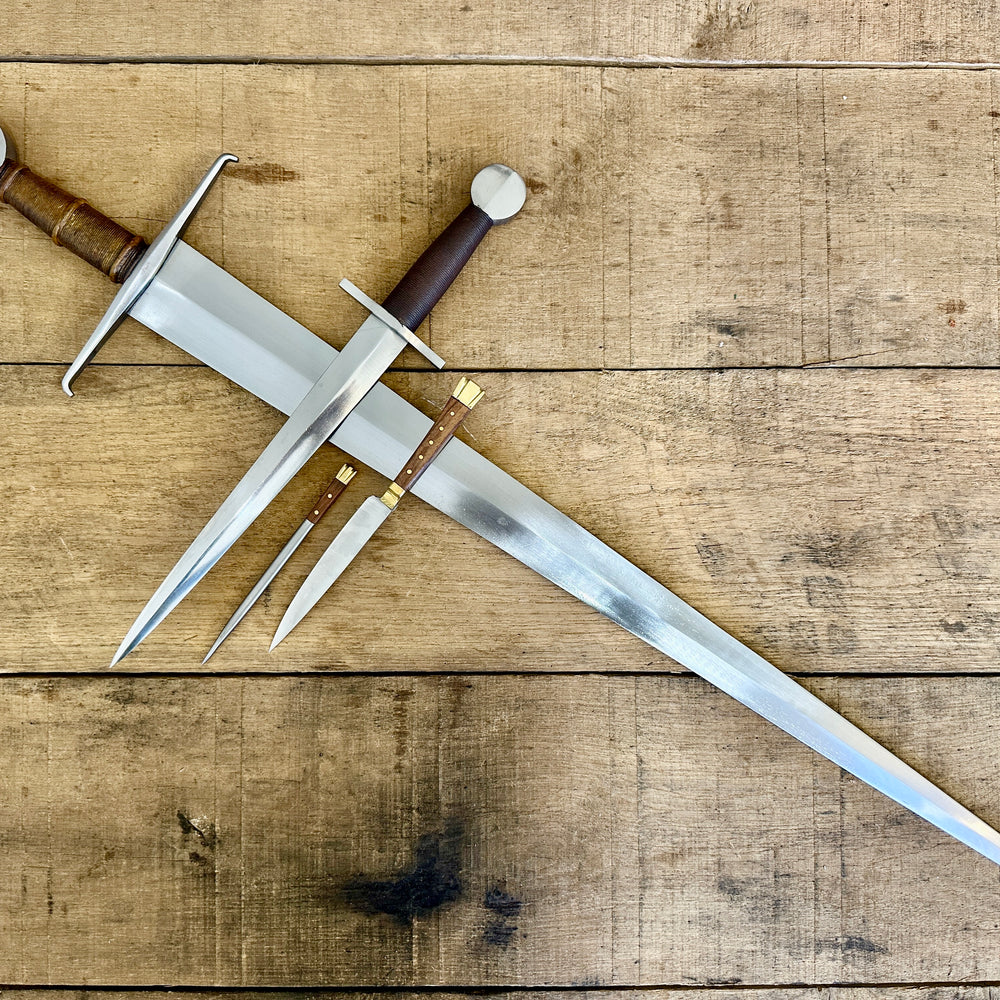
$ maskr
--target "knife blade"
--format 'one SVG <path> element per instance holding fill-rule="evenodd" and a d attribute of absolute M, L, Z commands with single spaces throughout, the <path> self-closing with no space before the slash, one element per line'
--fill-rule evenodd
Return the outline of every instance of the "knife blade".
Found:
<path fill-rule="evenodd" d="M 202 661 L 206 663 L 245 616 L 284 566 L 310 532 L 339 498 L 356 474 L 356 468 L 346 463 L 341 466 L 336 476 L 320 495 L 310 512 L 256 582 L 226 624 Z"/>
<path fill-rule="evenodd" d="M 484 395 L 478 384 L 463 377 L 425 436 L 382 497 L 372 496 L 366 499 L 330 544 L 298 590 L 280 622 L 270 647 L 271 652 L 319 601 L 398 505 L 400 499 L 418 480 L 453 436 L 463 421 Z"/>
<path fill-rule="evenodd" d="M 508 220 L 522 207 L 526 192 L 523 180 L 510 168 L 495 163 L 479 172 L 473 181 L 471 203 L 414 264 L 385 301 L 364 323 L 322 374 L 265 449 L 164 579 L 126 634 L 112 660 L 111 667 L 136 648 L 211 569 L 379 379 L 407 343 L 417 340 L 411 330 L 419 326 L 471 257 L 475 249 L 493 226 Z"/>

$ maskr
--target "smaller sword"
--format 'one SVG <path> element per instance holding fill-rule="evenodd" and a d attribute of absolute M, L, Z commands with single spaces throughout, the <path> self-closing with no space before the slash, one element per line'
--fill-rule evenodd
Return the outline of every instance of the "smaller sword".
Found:
<path fill-rule="evenodd" d="M 203 660 L 204 665 L 248 612 L 312 529 L 339 498 L 356 474 L 356 469 L 349 464 L 344 463 L 334 479 L 320 495 L 310 513 L 290 538 L 246 596 L 225 626 Z"/>
<path fill-rule="evenodd" d="M 381 497 L 371 496 L 362 504 L 330 544 L 299 589 L 282 618 L 270 648 L 272 652 L 329 589 L 395 508 L 402 497 L 413 485 L 451 439 L 462 422 L 484 394 L 475 382 L 463 377 L 424 439 L 417 447 L 393 482 Z"/>

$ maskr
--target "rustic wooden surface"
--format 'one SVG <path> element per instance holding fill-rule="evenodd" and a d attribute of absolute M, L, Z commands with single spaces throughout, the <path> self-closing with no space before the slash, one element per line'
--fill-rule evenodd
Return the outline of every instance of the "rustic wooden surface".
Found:
<path fill-rule="evenodd" d="M 421 332 L 451 366 L 439 375 L 410 351 L 386 381 L 429 414 L 465 372 L 488 392 L 458 434 L 804 684 L 994 825 L 1000 825 L 1000 504 L 994 475 L 999 464 L 998 11 L 974 2 L 713 2 L 373 4 L 107 3 L 91 8 L 0 0 L 0 119 L 25 161 L 150 240 L 220 150 L 239 154 L 189 230 L 190 242 L 339 347 L 361 316 L 336 285 L 342 275 L 381 297 L 467 199 L 467 180 L 483 162 L 508 161 L 527 176 L 530 199 L 516 222 L 492 234 Z M 270 657 L 266 644 L 300 577 L 353 507 L 386 483 L 366 469 L 206 669 L 199 662 L 222 624 L 346 456 L 325 448 L 186 603 L 109 676 L 106 663 L 149 593 L 280 424 L 278 415 L 134 324 L 126 324 L 66 400 L 57 381 L 109 301 L 113 286 L 5 209 L 0 215 L 0 415 L 6 454 L 0 547 L 0 981 L 16 999 L 62 1000 L 86 986 L 113 1000 L 145 987 L 191 987 L 191 997 L 304 997 L 325 986 L 411 997 L 420 987 L 592 1000 L 730 999 L 752 990 L 764 1000 L 995 1000 L 1000 979 L 1000 883 L 996 867 L 847 775 L 412 497 L 307 621 Z"/>

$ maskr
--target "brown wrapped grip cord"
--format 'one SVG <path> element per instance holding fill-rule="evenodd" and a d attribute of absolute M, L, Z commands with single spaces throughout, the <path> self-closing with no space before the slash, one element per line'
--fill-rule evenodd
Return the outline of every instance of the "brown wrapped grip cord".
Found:
<path fill-rule="evenodd" d="M 410 330 L 416 330 L 451 285 L 486 234 L 495 223 L 482 209 L 470 203 L 422 254 L 383 302 L 384 308 Z"/>
<path fill-rule="evenodd" d="M 65 247 L 119 284 L 126 279 L 147 249 L 145 241 L 96 210 L 85 201 L 69 194 L 51 182 L 35 174 L 25 166 L 6 158 L 0 166 L 0 201 L 9 204 L 60 245 Z"/>

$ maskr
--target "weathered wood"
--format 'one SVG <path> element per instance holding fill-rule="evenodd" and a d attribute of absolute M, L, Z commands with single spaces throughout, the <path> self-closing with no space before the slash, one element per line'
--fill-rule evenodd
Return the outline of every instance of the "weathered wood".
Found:
<path fill-rule="evenodd" d="M 999 59 L 1000 16 L 992 4 L 963 0 L 948 3 L 943 0 L 860 0 L 848 3 L 803 3 L 798 0 L 683 0 L 669 4 L 640 0 L 582 6 L 567 0 L 531 6 L 512 0 L 488 0 L 473 4 L 441 4 L 428 0 L 405 4 L 383 4 L 370 0 L 330 7 L 319 0 L 273 5 L 210 5 L 201 0 L 179 0 L 155 8 L 109 0 L 80 18 L 70 18 L 56 0 L 40 0 L 6 20 L 2 53 L 8 56 L 137 57 L 361 59 L 464 59 L 490 57 L 538 59 L 671 59 L 721 62 L 835 60 L 867 61 L 974 62 Z"/>
<path fill-rule="evenodd" d="M 870 988 L 860 986 L 755 988 L 753 995 L 760 1000 L 998 1000 L 1000 989 L 990 986 L 956 984 L 952 986 L 881 986 Z M 687 1000 L 693 995 L 705 1000 L 736 1000 L 746 994 L 743 989 L 721 986 L 687 987 L 680 989 L 662 988 L 628 989 L 556 989 L 532 988 L 531 995 L 539 1000 Z M 184 995 L 194 1000 L 223 1000 L 226 996 L 238 1000 L 274 1000 L 275 996 L 290 1000 L 308 1000 L 316 995 L 311 991 L 290 989 L 261 991 L 247 990 L 238 991 L 186 990 Z M 78 1000 L 79 991 L 52 988 L 28 990 L 5 989 L 5 996 L 13 1000 Z M 371 1000 L 382 995 L 394 1000 L 419 1000 L 426 995 L 426 991 L 416 991 L 380 989 L 354 992 L 337 991 L 346 1000 Z M 87 994 L 97 1000 L 161 1000 L 163 991 L 88 989 Z M 435 996 L 443 1000 L 473 1000 L 481 995 L 480 991 L 466 992 L 435 990 Z M 489 995 L 497 1000 L 520 1000 L 525 997 L 525 990 L 512 989 L 508 991 L 491 990 Z"/>
<path fill-rule="evenodd" d="M 654 368 L 824 364 L 989 366 L 1000 363 L 998 287 L 993 75 L 988 73 L 759 70 L 734 74 L 588 67 L 88 66 L 10 64 L 0 76 L 0 111 L 27 161 L 104 207 L 131 228 L 152 238 L 220 148 L 241 154 L 191 229 L 190 242 L 330 341 L 342 345 L 361 315 L 335 285 L 346 274 L 375 296 L 383 296 L 467 199 L 469 180 L 484 163 L 504 160 L 524 172 L 531 190 L 524 212 L 490 238 L 431 317 L 425 339 L 454 366 L 469 368 Z M 113 290 L 9 213 L 0 213 L 3 361 L 69 361 L 103 310 Z M 132 325 L 114 337 L 102 358 L 126 362 L 182 361 L 184 356 Z M 427 367 L 417 354 L 406 351 L 403 366 Z M 498 128 L 496 108 L 517 108 Z"/>
<path fill-rule="evenodd" d="M 4 927 L 0 972 L 5 983 L 239 985 L 573 984 L 610 985 L 806 982 L 994 981 L 1000 977 L 997 869 L 694 678 L 328 678 L 0 679 L 0 744 L 8 749 L 0 783 L 5 808 L 0 814 L 0 889 Z M 1000 822 L 1000 685 L 995 677 L 876 680 L 822 679 L 811 684 L 820 694 L 994 823 Z"/>
<path fill-rule="evenodd" d="M 718 373 L 490 374 L 488 401 L 470 414 L 460 436 L 781 668 L 793 671 L 996 671 L 1000 508 L 989 470 L 1000 466 L 1000 407 L 993 373 L 811 370 Z M 54 368 L 9 366 L 0 370 L 0 413 L 9 459 L 2 500 L 4 577 L 0 613 L 12 639 L 3 648 L 5 670 L 102 670 L 128 626 L 177 558 L 280 425 L 280 416 L 205 369 L 98 367 L 88 374 L 73 402 L 62 396 Z M 672 670 L 667 660 L 477 537 L 413 498 L 381 531 L 294 636 L 268 657 L 268 641 L 297 585 L 356 503 L 338 503 L 212 662 L 220 670 Z M 195 670 L 211 640 L 345 457 L 330 450 L 314 459 L 215 570 L 125 664 L 131 670 Z M 429 413 L 454 386 L 455 373 L 392 375 L 388 383 Z M 363 469 L 350 488 L 356 499 L 383 492 L 386 481 Z"/>

